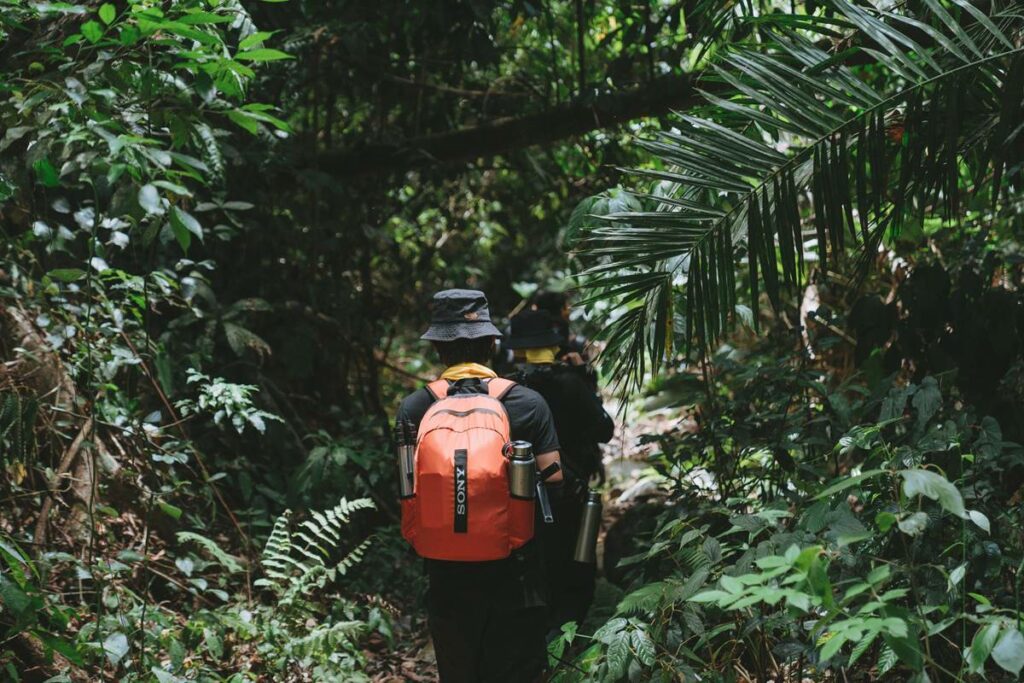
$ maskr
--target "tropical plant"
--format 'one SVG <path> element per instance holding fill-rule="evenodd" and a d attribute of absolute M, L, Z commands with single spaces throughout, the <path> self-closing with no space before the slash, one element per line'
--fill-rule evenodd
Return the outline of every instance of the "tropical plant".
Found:
<path fill-rule="evenodd" d="M 281 670 L 295 663 L 312 669 L 319 679 L 326 676 L 337 680 L 362 680 L 357 668 L 362 662 L 357 645 L 357 637 L 365 631 L 366 623 L 357 615 L 355 605 L 343 599 L 324 600 L 318 593 L 344 576 L 361 561 L 372 540 L 367 538 L 342 552 L 346 539 L 345 535 L 352 513 L 375 507 L 369 499 L 341 500 L 335 507 L 322 512 L 314 511 L 293 530 L 290 510 L 277 519 L 261 556 L 265 577 L 255 580 L 254 585 L 266 588 L 274 597 L 274 608 L 258 615 L 257 626 L 265 640 L 260 646 Z"/>
<path fill-rule="evenodd" d="M 604 334 L 617 376 L 639 382 L 651 361 L 655 369 L 682 349 L 704 358 L 711 344 L 735 325 L 742 279 L 736 264 L 746 261 L 746 288 L 756 327 L 762 291 L 777 312 L 813 268 L 822 279 L 846 265 L 851 253 L 864 264 L 884 240 L 934 214 L 955 222 L 968 210 L 982 210 L 1020 191 L 1024 112 L 1024 49 L 1018 45 L 1023 24 L 1019 6 L 990 4 L 986 11 L 966 0 L 927 0 L 891 8 L 833 0 L 811 15 L 770 14 L 755 19 L 770 26 L 762 43 L 732 45 L 721 52 L 712 77 L 705 78 L 707 109 L 680 116 L 674 128 L 638 143 L 658 161 L 656 168 L 635 171 L 659 182 L 652 192 L 638 194 L 639 207 L 590 218 L 579 252 L 587 265 L 581 277 L 594 298 L 622 304 Z"/>

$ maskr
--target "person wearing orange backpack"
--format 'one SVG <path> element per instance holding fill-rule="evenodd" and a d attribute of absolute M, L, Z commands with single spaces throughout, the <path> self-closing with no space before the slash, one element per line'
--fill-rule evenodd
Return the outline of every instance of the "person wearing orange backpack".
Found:
<path fill-rule="evenodd" d="M 549 495 L 557 499 L 561 485 L 559 446 L 552 415 L 543 398 L 532 390 L 498 376 L 488 367 L 499 330 L 491 323 L 486 296 L 477 290 L 451 289 L 434 294 L 430 327 L 421 338 L 432 342 L 446 369 L 436 381 L 404 398 L 399 409 L 395 428 L 414 434 L 415 451 L 408 482 L 411 491 L 402 500 L 402 534 L 425 561 L 429 585 L 427 600 L 428 621 L 442 683 L 537 681 L 546 667 L 545 620 L 547 612 L 546 583 L 541 545 L 534 536 Z"/>

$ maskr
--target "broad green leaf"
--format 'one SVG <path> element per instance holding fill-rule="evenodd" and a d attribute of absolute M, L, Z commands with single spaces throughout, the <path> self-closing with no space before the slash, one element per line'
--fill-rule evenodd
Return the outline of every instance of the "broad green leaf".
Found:
<path fill-rule="evenodd" d="M 170 220 L 176 231 L 180 229 L 185 230 L 195 236 L 201 241 L 203 240 L 203 231 L 201 225 L 191 214 L 177 206 L 172 206 L 170 214 Z"/>
<path fill-rule="evenodd" d="M 187 253 L 192 241 L 192 237 L 190 232 L 180 222 L 170 221 L 169 224 L 171 231 L 183 252 Z"/>
<path fill-rule="evenodd" d="M 43 158 L 37 160 L 32 164 L 38 181 L 46 187 L 57 187 L 60 183 L 60 179 L 57 170 L 48 159 Z"/>
<path fill-rule="evenodd" d="M 892 513 L 887 511 L 882 511 L 877 514 L 875 518 L 875 522 L 879 529 L 884 533 L 888 532 L 897 520 L 896 516 Z"/>
<path fill-rule="evenodd" d="M 295 57 L 282 51 L 270 48 L 255 48 L 257 49 L 248 50 L 235 54 L 235 60 L 254 62 L 264 62 L 291 59 Z"/>
<path fill-rule="evenodd" d="M 111 664 L 116 666 L 124 657 L 129 652 L 129 644 L 126 634 L 119 632 L 114 632 L 107 636 L 103 643 L 103 650 Z"/>
<path fill-rule="evenodd" d="M 961 518 L 966 518 L 967 516 L 962 497 L 957 488 L 944 477 L 930 470 L 922 469 L 914 469 L 910 470 L 902 470 L 898 473 L 904 478 L 903 491 L 906 496 L 911 497 L 922 495 L 938 502 L 947 511 Z"/>
<path fill-rule="evenodd" d="M 949 585 L 953 587 L 957 586 L 963 579 L 966 573 L 967 564 L 961 564 L 952 571 L 949 576 Z"/>
<path fill-rule="evenodd" d="M 6 610 L 9 610 L 16 618 L 20 618 L 22 614 L 28 611 L 32 608 L 32 599 L 18 584 L 10 580 L 5 576 L 0 573 L 0 602 Z"/>
<path fill-rule="evenodd" d="M 614 634 L 608 645 L 606 657 L 610 676 L 610 680 L 619 680 L 627 671 L 629 659 L 629 649 L 630 635 L 628 629 L 622 629 Z"/>
<path fill-rule="evenodd" d="M 108 25 L 112 23 L 116 17 L 116 9 L 114 5 L 109 3 L 104 3 L 100 8 L 98 14 L 103 23 Z"/>
<path fill-rule="evenodd" d="M 651 638 L 645 630 L 637 628 L 631 632 L 631 640 L 634 652 L 641 663 L 646 666 L 650 666 L 654 664 L 655 658 L 655 645 Z"/>
<path fill-rule="evenodd" d="M 993 649 L 991 655 L 996 664 L 1016 677 L 1024 667 L 1024 635 L 1016 628 L 1010 628 L 1004 632 Z"/>
<path fill-rule="evenodd" d="M 103 27 L 100 23 L 93 20 L 91 20 L 84 23 L 81 27 L 81 33 L 92 43 L 97 43 L 102 38 L 104 31 Z"/>
<path fill-rule="evenodd" d="M 245 50 L 261 43 L 274 35 L 274 31 L 257 31 L 240 41 L 238 47 L 241 50 Z"/>
<path fill-rule="evenodd" d="M 999 624 L 994 621 L 983 626 L 976 632 L 968 651 L 968 668 L 970 673 L 983 673 L 985 663 L 996 644 L 999 633 Z"/>
<path fill-rule="evenodd" d="M 159 192 L 155 186 L 151 184 L 146 184 L 141 187 L 138 193 L 137 197 L 139 205 L 149 214 L 153 214 L 160 215 L 164 213 L 164 209 L 162 203 Z"/>
<path fill-rule="evenodd" d="M 981 512 L 976 510 L 969 510 L 967 513 L 972 522 L 987 533 L 991 533 L 989 520 L 987 516 Z"/>
<path fill-rule="evenodd" d="M 255 134 L 259 131 L 259 126 L 257 120 L 247 112 L 239 110 L 231 110 L 227 112 L 228 118 L 233 122 L 250 133 Z"/>
<path fill-rule="evenodd" d="M 737 594 L 743 591 L 743 585 L 737 578 L 727 575 L 723 575 L 720 579 L 721 586 L 728 592 L 732 594 Z"/>
<path fill-rule="evenodd" d="M 843 634 L 837 633 L 829 637 L 822 648 L 820 654 L 821 661 L 825 661 L 829 659 L 837 653 L 846 641 L 846 636 Z"/>

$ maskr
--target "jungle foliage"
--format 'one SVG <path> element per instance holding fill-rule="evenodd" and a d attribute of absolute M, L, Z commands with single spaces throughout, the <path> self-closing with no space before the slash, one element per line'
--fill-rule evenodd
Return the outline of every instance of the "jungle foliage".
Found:
<path fill-rule="evenodd" d="M 398 397 L 434 371 L 417 339 L 433 289 L 468 284 L 486 290 L 498 315 L 508 314 L 535 286 L 581 286 L 594 329 L 605 331 L 602 373 L 644 410 L 677 418 L 673 431 L 650 435 L 652 498 L 633 511 L 645 521 L 623 560 L 604 569 L 626 592 L 605 623 L 566 626 L 553 647 L 556 680 L 886 679 L 1009 680 L 1021 671 L 1022 486 L 1024 482 L 1021 263 L 1024 64 L 1020 3 L 959 0 L 779 2 L 520 0 L 509 2 L 126 0 L 71 3 L 0 0 L 0 667 L 10 680 L 361 680 L 406 675 L 400 659 L 422 632 L 420 568 L 399 538 L 387 421 Z"/>
<path fill-rule="evenodd" d="M 640 191 L 598 196 L 581 205 L 573 222 L 592 298 L 618 303 L 605 336 L 620 380 L 644 385 L 647 409 L 684 414 L 671 432 L 652 436 L 651 476 L 664 490 L 633 550 L 614 570 L 628 589 L 614 616 L 588 640 L 566 633 L 583 651 L 561 680 L 677 680 L 679 673 L 705 680 L 981 680 L 1017 680 L 1024 665 L 1021 593 L 1024 464 L 1019 423 L 1022 354 L 1020 278 L 1022 65 L 1020 5 L 925 1 L 898 5 L 834 2 L 814 14 L 760 16 L 762 41 L 726 47 L 714 67 L 717 90 L 669 129 L 639 143 L 664 164 L 637 174 Z"/>

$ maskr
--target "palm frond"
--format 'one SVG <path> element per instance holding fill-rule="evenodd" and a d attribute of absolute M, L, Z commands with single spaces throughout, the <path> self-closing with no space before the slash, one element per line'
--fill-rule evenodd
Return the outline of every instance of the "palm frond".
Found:
<path fill-rule="evenodd" d="M 681 114 L 675 128 L 639 142 L 656 163 L 633 174 L 657 181 L 654 193 L 636 196 L 642 208 L 596 215 L 580 244 L 587 267 L 579 274 L 591 297 L 621 303 L 617 316 L 604 330 L 616 374 L 636 382 L 680 348 L 702 354 L 734 325 L 738 303 L 737 266 L 746 272 L 749 305 L 757 314 L 762 293 L 777 310 L 806 278 L 809 264 L 834 269 L 875 250 L 884 233 L 896 233 L 906 221 L 934 213 L 953 220 L 962 210 L 962 193 L 990 183 L 996 201 L 1010 154 L 1006 142 L 1021 134 L 1024 88 L 1024 48 L 1016 47 L 1023 23 L 1019 14 L 987 14 L 965 0 L 926 0 L 921 15 L 900 14 L 834 0 L 832 18 L 805 17 L 779 19 L 770 42 L 737 45 L 721 54 L 714 77 L 731 88 L 731 94 L 705 95 L 714 108 L 701 116 Z M 685 302 L 684 331 L 673 343 L 676 297 Z M 835 55 L 868 54 L 872 68 L 846 65 Z M 826 51 L 818 42 L 824 34 L 834 39 L 840 31 L 838 46 Z"/>

